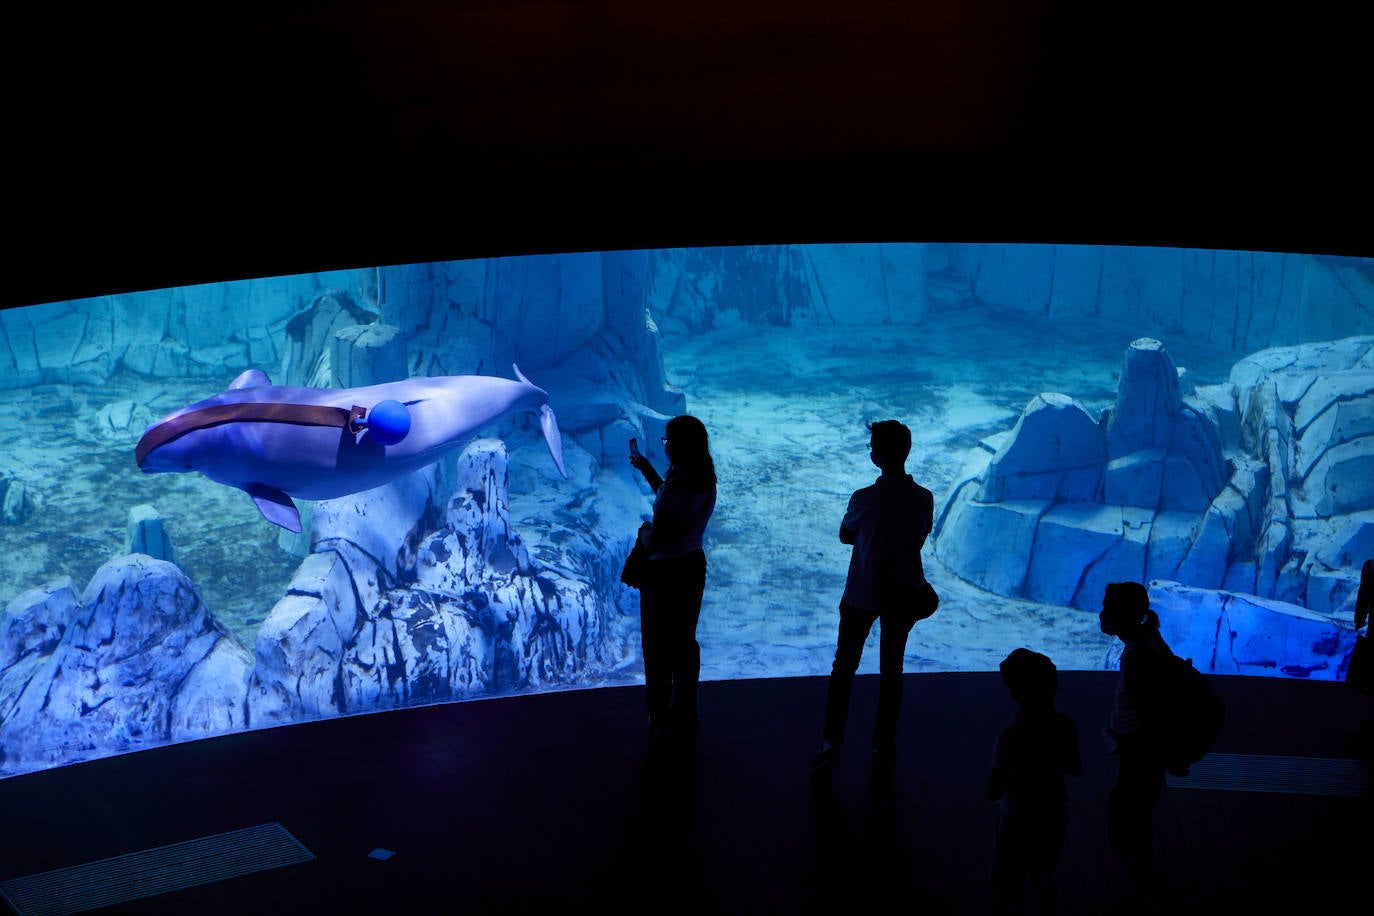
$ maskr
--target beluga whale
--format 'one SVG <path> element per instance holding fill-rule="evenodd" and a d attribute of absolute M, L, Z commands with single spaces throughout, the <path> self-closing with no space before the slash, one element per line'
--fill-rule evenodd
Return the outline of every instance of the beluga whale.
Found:
<path fill-rule="evenodd" d="M 374 488 L 432 463 L 467 443 L 480 429 L 509 414 L 522 411 L 538 412 L 541 431 L 559 473 L 566 478 L 560 434 L 547 392 L 530 382 L 514 364 L 516 380 L 478 375 L 419 377 L 376 385 L 344 389 L 274 386 L 265 372 L 254 368 L 241 373 L 224 391 L 171 413 L 148 427 L 135 447 L 135 460 L 143 473 L 198 472 L 217 483 L 245 490 L 266 520 L 292 532 L 301 532 L 301 520 L 293 499 L 319 500 L 335 498 Z"/>

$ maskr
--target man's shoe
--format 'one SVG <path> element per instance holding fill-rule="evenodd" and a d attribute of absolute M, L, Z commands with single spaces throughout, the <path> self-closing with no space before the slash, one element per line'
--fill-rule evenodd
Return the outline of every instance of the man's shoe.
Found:
<path fill-rule="evenodd" d="M 839 764 L 840 746 L 836 742 L 825 741 L 818 752 L 811 758 L 811 770 L 813 774 L 819 774 L 826 773 L 834 769 Z"/>

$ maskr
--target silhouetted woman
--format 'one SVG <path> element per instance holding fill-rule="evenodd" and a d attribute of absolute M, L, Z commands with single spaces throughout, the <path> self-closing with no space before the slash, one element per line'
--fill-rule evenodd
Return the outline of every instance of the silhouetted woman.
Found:
<path fill-rule="evenodd" d="M 1129 906 L 1139 907 L 1147 894 L 1166 906 L 1174 901 L 1154 856 L 1152 815 L 1164 783 L 1167 769 L 1160 743 L 1151 726 L 1154 709 L 1172 651 L 1161 636 L 1159 616 L 1150 607 L 1146 587 L 1133 581 L 1108 584 L 1099 618 L 1102 633 L 1120 638 L 1124 646 L 1110 723 L 1104 731 L 1115 759 L 1115 774 L 1108 798 L 1107 822 L 1109 846 L 1123 860 Z"/>
<path fill-rule="evenodd" d="M 685 414 L 669 420 L 663 442 L 670 466 L 662 479 L 644 455 L 631 456 L 631 464 L 641 472 L 655 494 L 652 520 L 641 527 L 638 538 L 650 557 L 641 591 L 641 632 L 647 708 L 652 737 L 695 735 L 698 726 L 697 693 L 700 670 L 700 648 L 695 635 L 704 592 L 706 569 L 703 536 L 716 502 L 716 476 L 705 426 L 696 418 Z"/>

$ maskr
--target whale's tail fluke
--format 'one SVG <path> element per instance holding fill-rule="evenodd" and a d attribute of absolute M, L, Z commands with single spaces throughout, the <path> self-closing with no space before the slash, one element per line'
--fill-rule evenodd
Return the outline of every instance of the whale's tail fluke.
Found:
<path fill-rule="evenodd" d="M 561 445 L 561 437 L 554 412 L 548 404 L 543 404 L 540 409 L 540 425 L 551 455 L 561 475 L 566 479 L 567 475 L 563 461 Z"/>
<path fill-rule="evenodd" d="M 540 425 L 550 453 L 560 473 L 565 479 L 568 477 L 562 456 L 561 437 L 555 414 L 546 402 L 540 406 Z M 520 382 L 544 393 L 547 399 L 547 393 L 531 382 L 521 371 L 517 365 L 513 363 L 512 367 L 517 378 Z"/>

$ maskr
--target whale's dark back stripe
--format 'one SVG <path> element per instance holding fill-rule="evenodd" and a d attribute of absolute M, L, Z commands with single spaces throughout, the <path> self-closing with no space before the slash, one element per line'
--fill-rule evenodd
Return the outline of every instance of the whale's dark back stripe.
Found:
<path fill-rule="evenodd" d="M 196 430 L 208 428 L 231 422 L 268 422 L 310 426 L 348 428 L 352 411 L 343 408 L 324 406 L 266 402 L 247 402 L 219 405 L 193 410 L 159 424 L 147 432 L 138 443 L 135 454 L 136 461 L 140 466 L 146 455 L 158 447 Z"/>

